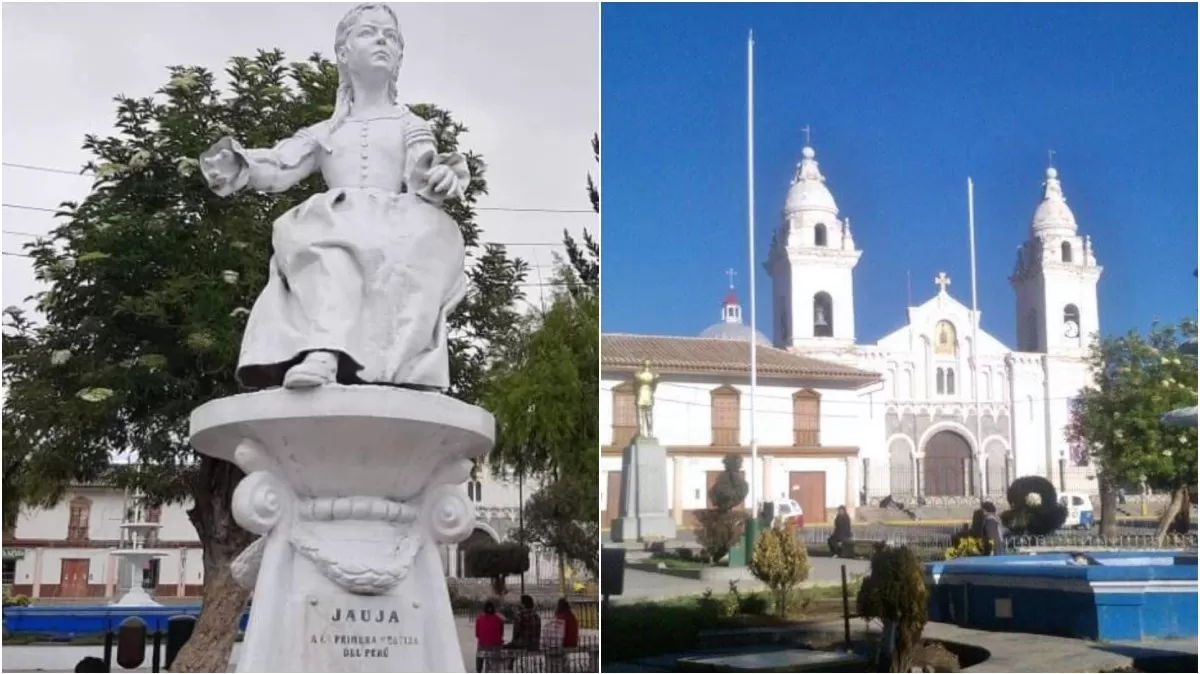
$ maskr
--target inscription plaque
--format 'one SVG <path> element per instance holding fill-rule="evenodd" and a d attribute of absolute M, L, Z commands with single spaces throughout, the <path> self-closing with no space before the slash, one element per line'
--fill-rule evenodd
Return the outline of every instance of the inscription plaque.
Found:
<path fill-rule="evenodd" d="M 420 630 L 421 620 L 412 601 L 390 596 L 310 596 L 306 598 L 302 660 L 308 672 L 375 672 L 424 671 L 412 667 L 424 661 Z"/>

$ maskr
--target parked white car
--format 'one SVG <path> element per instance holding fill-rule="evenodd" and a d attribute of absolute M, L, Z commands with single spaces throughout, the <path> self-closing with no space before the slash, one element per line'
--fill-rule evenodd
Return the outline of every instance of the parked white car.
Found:
<path fill-rule="evenodd" d="M 1063 492 L 1059 498 L 1059 503 L 1067 508 L 1068 513 L 1063 528 L 1075 528 L 1090 529 L 1094 523 L 1094 508 L 1088 495 L 1084 493 L 1074 492 Z"/>
<path fill-rule="evenodd" d="M 802 507 L 795 500 L 787 499 L 774 501 L 775 513 L 775 517 L 796 528 L 803 528 L 804 524 L 804 516 Z"/>

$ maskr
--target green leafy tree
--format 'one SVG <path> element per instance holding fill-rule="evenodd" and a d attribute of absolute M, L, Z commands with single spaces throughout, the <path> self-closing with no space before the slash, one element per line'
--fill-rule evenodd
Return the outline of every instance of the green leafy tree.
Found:
<path fill-rule="evenodd" d="M 923 630 L 928 618 L 928 594 L 921 563 L 908 547 L 895 548 L 880 545 L 871 558 L 869 575 L 864 579 L 857 598 L 858 614 L 865 619 L 878 619 L 895 627 L 895 642 L 888 672 L 908 672 L 912 670 L 921 647 Z"/>
<path fill-rule="evenodd" d="M 1105 481 L 1101 493 L 1102 535 L 1115 534 L 1116 483 L 1139 483 L 1143 478 L 1150 487 L 1171 492 L 1172 498 L 1155 531 L 1161 543 L 1177 513 L 1188 506 L 1189 488 L 1195 486 L 1197 471 L 1197 429 L 1168 427 L 1161 423 L 1162 416 L 1173 409 L 1197 405 L 1197 357 L 1179 351 L 1183 342 L 1196 336 L 1196 323 L 1188 318 L 1175 325 L 1154 324 L 1146 336 L 1133 331 L 1121 337 L 1105 337 L 1094 344 L 1089 358 L 1095 379 L 1073 402 L 1071 420 L 1067 430 L 1068 442 L 1091 456 Z"/>
<path fill-rule="evenodd" d="M 767 585 L 772 591 L 775 597 L 777 615 L 787 616 L 788 602 L 796 586 L 807 579 L 810 569 L 806 548 L 792 529 L 782 522 L 761 533 L 755 543 L 749 566 L 753 575 Z"/>
<path fill-rule="evenodd" d="M 504 542 L 500 543 L 485 543 L 468 548 L 463 556 L 468 577 L 490 579 L 493 593 L 502 599 L 507 593 L 506 578 L 512 575 L 519 575 L 527 572 L 530 566 L 530 552 L 528 547 L 518 542 Z"/>
<path fill-rule="evenodd" d="M 744 524 L 744 515 L 737 507 L 742 505 L 749 491 L 749 487 L 742 470 L 742 458 L 737 455 L 729 455 L 723 458 L 724 470 L 717 477 L 709 491 L 708 497 L 712 507 L 697 513 L 697 518 L 700 526 L 696 533 L 697 539 L 709 560 L 715 563 L 724 558 L 741 535 Z"/>
<path fill-rule="evenodd" d="M 497 444 L 488 461 L 496 475 L 534 477 L 543 485 L 526 506 L 526 523 L 522 538 L 554 550 L 560 558 L 560 578 L 565 584 L 565 561 L 577 562 L 593 573 L 597 572 L 599 539 L 598 470 L 599 245 L 585 229 L 581 244 L 564 231 L 565 263 L 561 259 L 553 279 L 552 304 L 527 316 L 517 339 L 493 365 L 483 403 L 497 418 Z M 598 213 L 599 193 L 590 175 L 586 187 Z M 591 143 L 598 160 L 599 138 L 594 136 Z"/>
<path fill-rule="evenodd" d="M 204 606 L 195 633 L 175 663 L 173 671 L 225 671 L 247 593 L 232 580 L 228 564 L 253 538 L 234 523 L 229 500 L 243 473 L 234 465 L 195 454 L 187 443 L 190 411 L 207 400 L 241 393 L 233 377 L 247 311 L 266 281 L 272 221 L 323 187 L 316 175 L 285 194 L 242 193 L 233 198 L 216 197 L 199 176 L 197 157 L 217 138 L 229 134 L 248 147 L 267 147 L 331 115 L 338 80 L 336 65 L 316 54 L 304 62 L 288 63 L 280 51 L 260 51 L 255 57 L 231 59 L 226 92 L 218 90 L 213 73 L 198 67 L 171 67 L 169 82 L 150 98 L 116 97 L 116 134 L 110 137 L 86 136 L 83 146 L 93 157 L 86 167 L 97 176 L 90 194 L 82 202 L 62 204 L 59 227 L 27 247 L 38 279 L 50 287 L 35 298 L 46 323 L 34 327 L 17 311 L 10 312 L 4 336 L 4 451 L 6 490 L 10 465 L 24 484 L 39 485 L 20 494 L 26 505 L 52 505 L 74 481 L 140 488 L 155 503 L 191 501 L 189 515 L 204 548 Z M 520 319 L 513 307 L 528 266 L 508 257 L 502 246 L 482 244 L 473 205 L 487 189 L 483 159 L 464 151 L 473 177 L 463 198 L 447 203 L 447 211 L 458 223 L 473 262 L 469 295 L 450 318 L 452 396 L 477 403 L 492 349 L 509 341 Z M 430 122 L 440 152 L 456 150 L 466 127 L 436 105 L 413 105 L 412 111 Z M 134 451 L 137 471 L 112 461 L 114 455 Z"/>

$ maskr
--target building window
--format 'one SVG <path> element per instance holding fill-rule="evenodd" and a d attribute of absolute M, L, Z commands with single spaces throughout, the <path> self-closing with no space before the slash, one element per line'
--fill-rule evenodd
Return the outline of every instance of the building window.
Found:
<path fill-rule="evenodd" d="M 740 394 L 734 387 L 726 385 L 713 390 L 710 396 L 712 412 L 712 444 L 718 446 L 740 446 Z"/>
<path fill-rule="evenodd" d="M 833 337 L 833 304 L 831 296 L 827 293 L 822 291 L 813 296 L 813 335 L 816 337 Z"/>
<path fill-rule="evenodd" d="M 482 485 L 480 481 L 476 480 L 468 480 L 467 485 L 468 499 L 474 502 L 481 502 L 482 498 Z"/>
<path fill-rule="evenodd" d="M 936 391 L 938 395 L 945 395 L 945 370 L 939 366 L 936 371 Z"/>
<path fill-rule="evenodd" d="M 4 559 L 3 561 L 2 584 L 6 590 L 15 582 L 17 559 Z"/>
<path fill-rule="evenodd" d="M 637 431 L 637 416 L 635 400 L 635 392 L 631 383 L 623 383 L 613 388 L 612 393 L 613 415 L 613 433 L 612 444 L 617 447 L 623 447 L 632 441 Z"/>
<path fill-rule="evenodd" d="M 1061 251 L 1062 261 L 1065 263 L 1071 263 L 1073 260 L 1073 253 L 1071 243 L 1067 241 L 1063 241 L 1061 245 Z"/>
<path fill-rule="evenodd" d="M 955 373 L 953 368 L 946 368 L 946 395 L 955 395 Z"/>
<path fill-rule="evenodd" d="M 73 542 L 87 541 L 89 537 L 88 533 L 90 518 L 91 501 L 84 496 L 78 496 L 70 502 L 67 540 Z"/>
<path fill-rule="evenodd" d="M 827 247 L 827 229 L 825 225 L 821 223 L 817 223 L 814 228 L 814 245 L 817 247 Z"/>
<path fill-rule="evenodd" d="M 793 395 L 793 411 L 794 445 L 800 447 L 816 447 L 820 445 L 820 396 L 817 392 L 810 390 L 803 390 Z"/>
<path fill-rule="evenodd" d="M 955 327 L 950 321 L 942 320 L 936 324 L 935 333 L 935 355 L 957 356 L 957 336 Z"/>

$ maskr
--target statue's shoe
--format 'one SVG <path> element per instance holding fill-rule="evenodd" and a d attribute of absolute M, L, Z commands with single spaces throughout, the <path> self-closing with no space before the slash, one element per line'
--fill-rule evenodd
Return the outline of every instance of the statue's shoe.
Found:
<path fill-rule="evenodd" d="M 283 379 L 283 387 L 288 389 L 311 388 L 328 384 L 335 383 L 338 362 L 336 355 L 326 352 L 310 352 L 302 362 L 290 368 Z"/>

